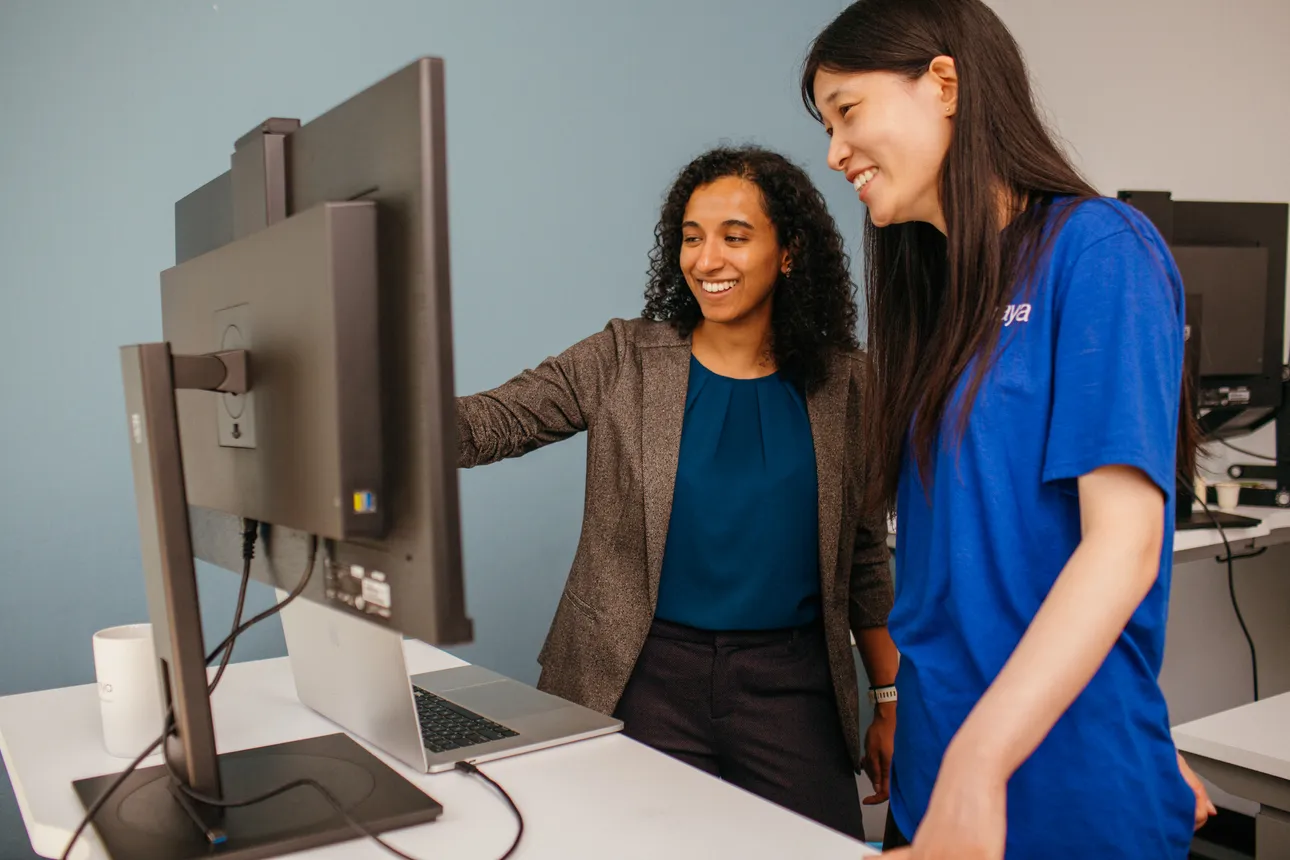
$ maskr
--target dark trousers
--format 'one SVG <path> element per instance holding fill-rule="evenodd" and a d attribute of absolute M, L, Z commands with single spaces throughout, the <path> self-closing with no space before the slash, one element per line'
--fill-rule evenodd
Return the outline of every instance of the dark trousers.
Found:
<path fill-rule="evenodd" d="M 884 827 L 883 851 L 909 846 L 910 843 L 901 832 L 895 822 L 889 807 Z"/>
<path fill-rule="evenodd" d="M 616 712 L 628 736 L 777 804 L 855 838 L 863 840 L 863 825 L 856 779 L 838 715 L 823 630 L 818 624 L 798 630 L 716 634 L 662 621 L 655 621 Z"/>

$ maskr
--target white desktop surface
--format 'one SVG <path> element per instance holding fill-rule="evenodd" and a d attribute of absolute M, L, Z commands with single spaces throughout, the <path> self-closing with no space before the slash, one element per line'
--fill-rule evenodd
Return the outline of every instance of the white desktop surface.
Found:
<path fill-rule="evenodd" d="M 1255 860 L 1284 860 L 1290 856 L 1290 692 L 1203 718 L 1174 728 L 1173 733 L 1175 744 L 1197 773 L 1223 790 L 1259 805 L 1255 818 Z"/>
<path fill-rule="evenodd" d="M 1290 692 L 1206 717 L 1174 728 L 1173 733 L 1176 746 L 1182 751 L 1255 772 L 1290 781 Z"/>
<path fill-rule="evenodd" d="M 596 858 L 801 858 L 855 858 L 876 853 L 857 842 L 716 779 L 618 734 L 483 764 L 480 768 L 507 789 L 524 815 L 526 829 L 516 860 Z M 70 784 L 75 779 L 120 771 L 129 763 L 103 751 L 96 686 L 85 685 L 0 698 L 0 747 L 33 848 L 44 857 L 58 857 L 84 812 Z M 436 822 L 388 834 L 387 840 L 402 851 L 427 860 L 496 860 L 514 839 L 517 822 L 501 797 L 478 778 L 455 772 L 429 776 L 412 771 L 375 749 L 371 750 L 442 804 L 445 812 Z M 219 750 L 233 751 L 337 732 L 337 728 L 297 700 L 287 658 L 231 664 L 212 700 Z M 405 650 L 411 674 L 463 664 L 461 660 L 423 643 L 407 640 Z M 290 855 L 315 860 L 391 857 L 366 839 Z M 91 828 L 72 856 L 78 860 L 107 857 Z M 156 755 L 142 766 L 161 763 Z"/>
<path fill-rule="evenodd" d="M 1226 536 L 1233 549 L 1264 546 L 1290 542 L 1290 510 L 1277 508 L 1237 507 L 1232 513 L 1261 520 L 1259 525 L 1244 529 L 1226 528 Z M 1223 543 L 1222 536 L 1217 529 L 1193 529 L 1174 532 L 1174 552 L 1176 556 L 1191 550 L 1221 547 Z"/>

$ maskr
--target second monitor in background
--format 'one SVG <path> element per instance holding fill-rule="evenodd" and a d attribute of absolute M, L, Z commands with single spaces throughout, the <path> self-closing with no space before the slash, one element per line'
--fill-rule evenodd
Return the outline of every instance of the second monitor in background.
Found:
<path fill-rule="evenodd" d="M 1119 197 L 1140 210 L 1151 220 L 1169 245 L 1183 280 L 1196 359 L 1192 393 L 1205 442 L 1248 435 L 1271 422 L 1276 422 L 1276 454 L 1267 463 L 1232 466 L 1231 476 L 1260 484 L 1241 488 L 1241 505 L 1290 508 L 1290 395 L 1287 391 L 1285 332 L 1287 253 L 1287 230 L 1290 225 L 1290 204 L 1175 200 L 1168 191 L 1120 191 Z M 1190 464 L 1180 464 L 1180 470 L 1190 471 Z"/>

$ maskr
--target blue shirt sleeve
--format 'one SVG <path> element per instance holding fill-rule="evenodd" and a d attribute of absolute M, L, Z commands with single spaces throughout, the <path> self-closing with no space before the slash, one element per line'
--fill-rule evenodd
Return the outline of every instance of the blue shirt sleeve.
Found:
<path fill-rule="evenodd" d="M 1083 250 L 1069 268 L 1056 296 L 1057 321 L 1052 404 L 1043 471 L 1044 482 L 1076 478 L 1105 465 L 1124 465 L 1139 468 L 1171 498 L 1175 486 L 1177 432 L 1183 361 L 1184 319 L 1181 279 L 1163 242 L 1149 224 L 1136 223 L 1094 242 Z"/>

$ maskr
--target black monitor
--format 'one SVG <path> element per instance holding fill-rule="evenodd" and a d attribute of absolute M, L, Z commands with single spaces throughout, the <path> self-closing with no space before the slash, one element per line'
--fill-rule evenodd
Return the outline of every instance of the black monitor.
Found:
<path fill-rule="evenodd" d="M 223 755 L 215 747 L 193 556 L 234 571 L 243 571 L 245 522 L 258 523 L 259 545 L 252 577 L 372 623 L 436 644 L 468 643 L 473 633 L 464 605 L 459 527 L 448 249 L 443 63 L 423 58 L 310 122 L 271 119 L 235 142 L 230 169 L 175 204 L 176 266 L 161 274 L 163 341 L 121 350 L 150 620 L 153 624 L 164 703 L 174 727 L 162 745 L 169 765 L 133 772 L 93 821 L 112 858 L 264 857 L 356 837 L 321 794 L 303 790 L 242 809 L 228 804 L 304 778 L 328 789 L 366 830 L 375 832 L 434 819 L 440 806 L 343 734 Z M 116 774 L 74 784 L 83 802 L 90 807 Z"/>
<path fill-rule="evenodd" d="M 460 644 L 473 639 L 462 583 L 449 267 L 447 186 L 442 62 L 426 59 L 407 67 L 306 124 L 273 119 L 237 142 L 231 169 L 175 204 L 176 282 L 187 263 L 205 255 L 240 254 L 240 242 L 284 216 L 296 218 L 324 205 L 357 200 L 375 205 L 376 308 L 339 309 L 330 321 L 304 287 L 280 282 L 268 297 L 272 285 L 227 286 L 228 294 L 202 302 L 163 282 L 163 335 L 187 352 L 226 348 L 215 340 L 214 302 L 228 308 L 248 300 L 253 313 L 279 313 L 291 308 L 319 315 L 312 324 L 297 322 L 316 339 L 299 344 L 314 349 L 309 367 L 323 374 L 323 359 L 335 358 L 350 376 L 359 372 L 352 362 L 370 359 L 378 365 L 361 369 L 369 377 L 351 394 L 374 399 L 366 408 L 343 408 L 327 432 L 356 444 L 344 466 L 368 471 L 373 488 L 358 481 L 322 495 L 292 485 L 321 469 L 341 468 L 332 450 L 250 449 L 216 439 L 215 399 L 205 393 L 181 393 L 180 410 L 195 556 L 227 570 L 241 571 L 239 517 L 251 517 L 273 525 L 267 562 L 253 566 L 253 576 L 269 585 L 290 588 L 289 576 L 303 563 L 306 538 L 324 523 L 292 508 L 296 504 L 325 505 L 347 517 L 347 532 L 329 534 L 336 569 L 357 565 L 384 574 L 391 586 L 390 617 L 382 618 L 371 605 L 359 614 L 433 645 Z M 278 415 L 258 414 L 257 434 L 323 446 L 324 428 L 289 410 Z M 338 349 L 373 309 L 377 317 L 370 344 L 356 346 L 357 355 L 329 355 L 321 349 L 326 338 Z M 344 592 L 329 598 L 322 578 L 303 596 L 355 613 Z M 380 487 L 373 515 L 355 512 L 353 493 Z M 323 396 L 327 381 L 315 376 L 306 382 L 321 387 L 309 397 Z M 253 356 L 262 333 L 251 331 Z M 256 412 L 274 407 L 257 401 Z"/>
<path fill-rule="evenodd" d="M 1249 434 L 1282 415 L 1290 405 L 1286 390 L 1285 314 L 1286 300 L 1287 242 L 1290 208 L 1287 204 L 1174 200 L 1168 191 L 1121 191 L 1117 196 L 1140 210 L 1151 220 L 1169 246 L 1183 281 L 1188 307 L 1191 394 L 1205 441 Z M 1241 504 L 1290 506 L 1290 473 L 1283 475 L 1277 465 L 1240 468 L 1240 476 L 1274 482 L 1275 489 L 1242 488 Z M 1290 460 L 1290 416 L 1277 421 L 1278 458 Z M 1182 475 L 1194 472 L 1194 464 L 1179 464 Z"/>

